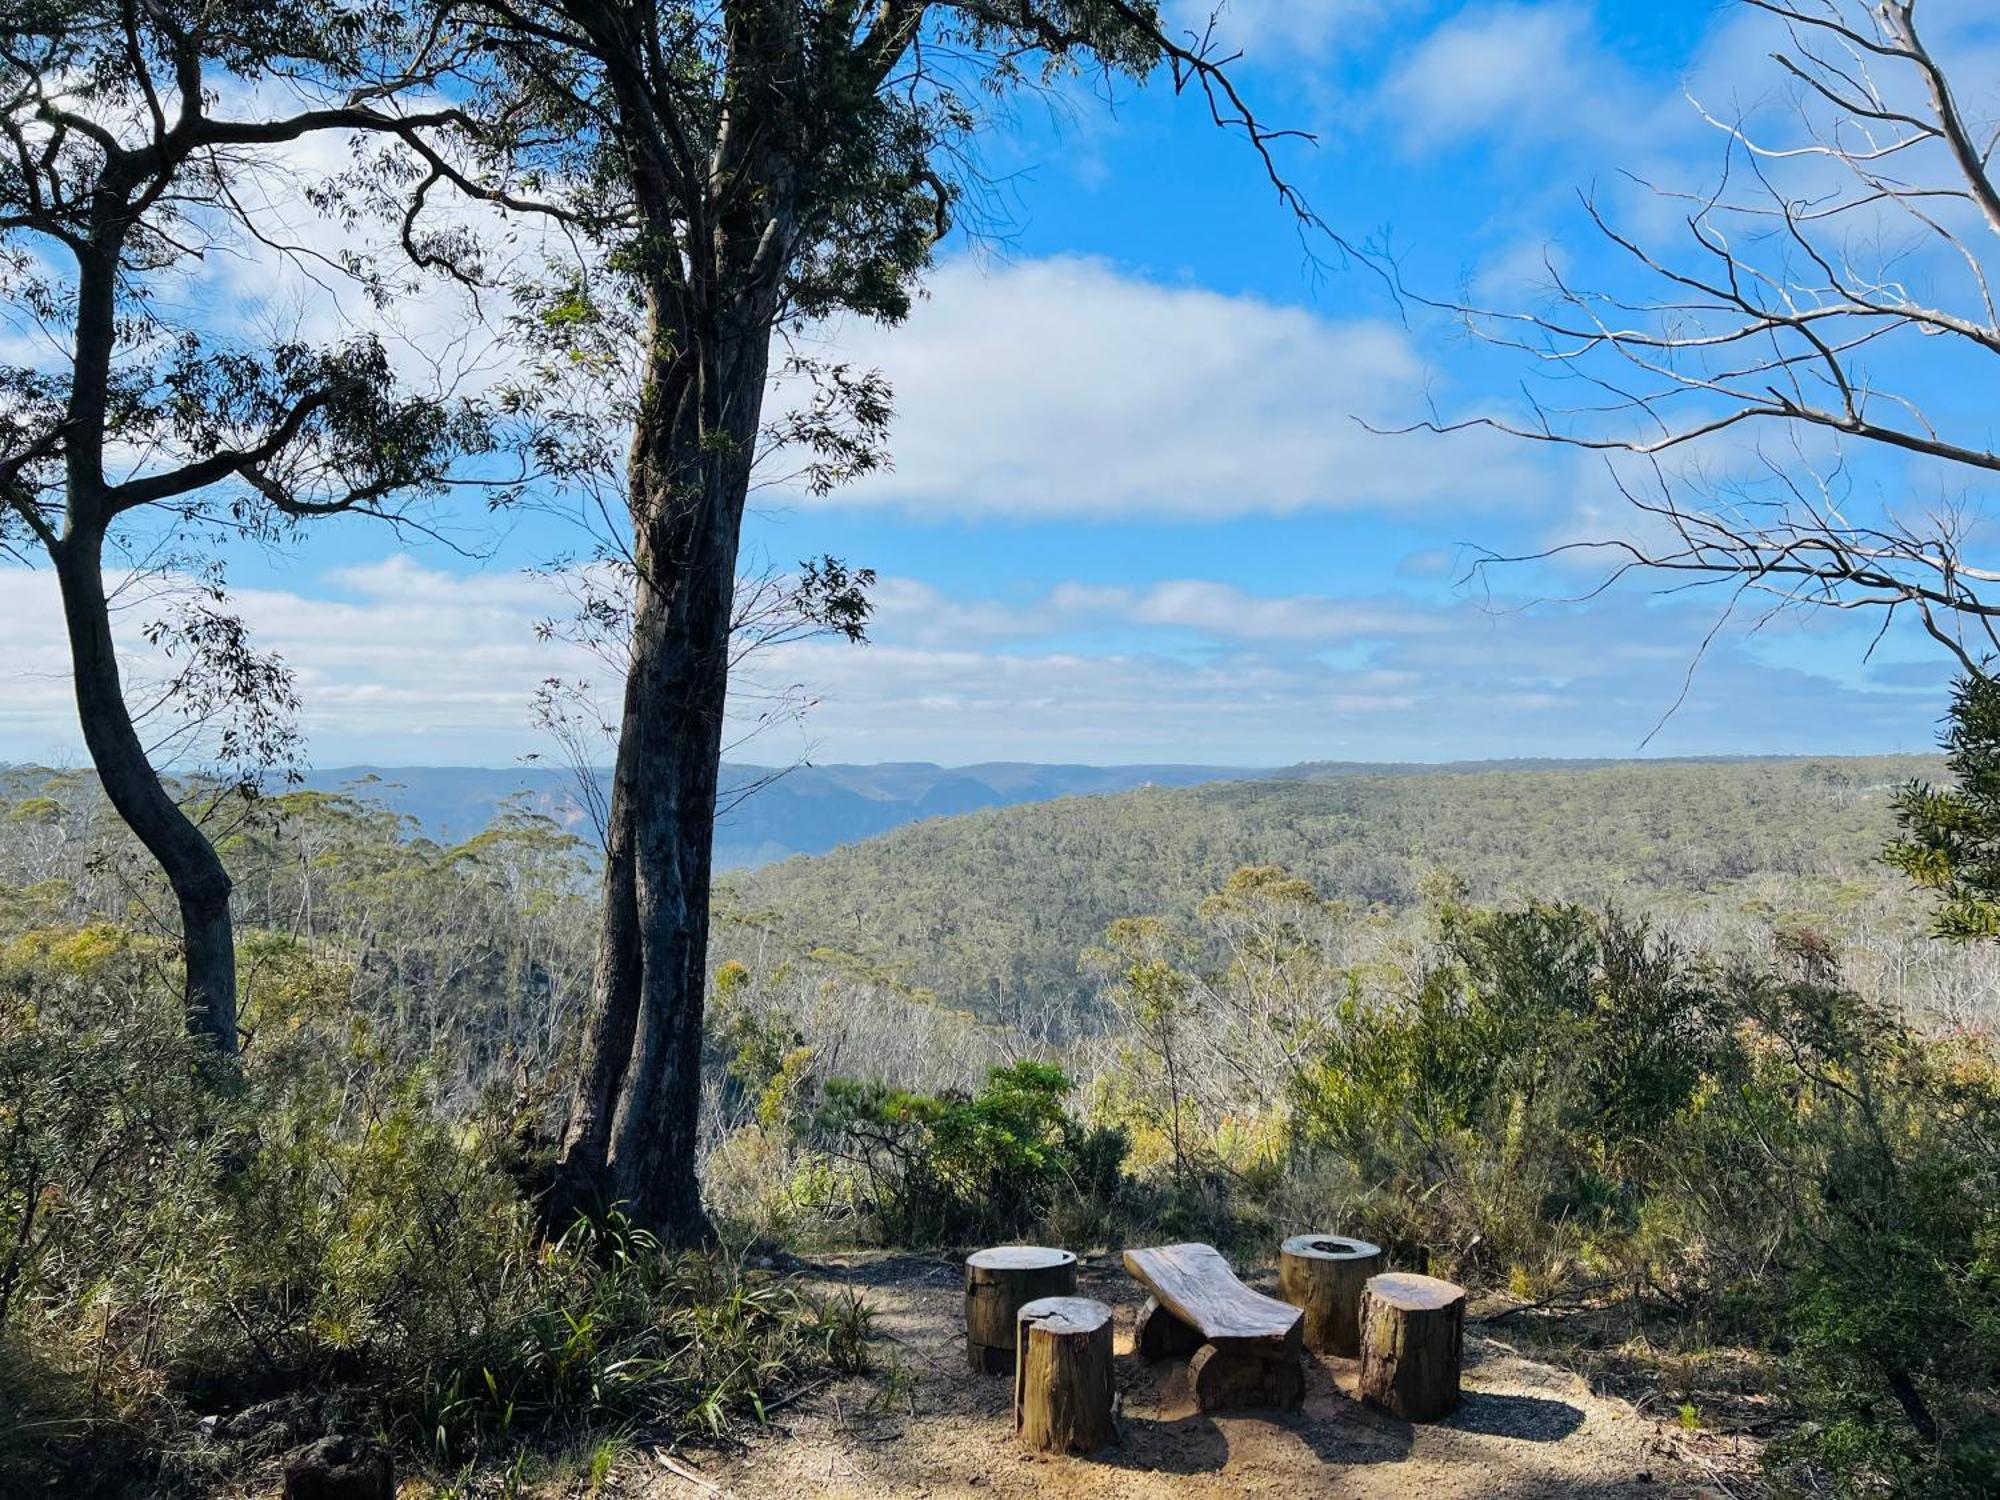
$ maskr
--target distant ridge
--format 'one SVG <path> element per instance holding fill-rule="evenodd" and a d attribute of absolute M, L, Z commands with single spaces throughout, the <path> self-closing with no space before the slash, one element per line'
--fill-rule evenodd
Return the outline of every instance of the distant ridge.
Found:
<path fill-rule="evenodd" d="M 1879 857 L 1895 826 L 1890 794 L 1913 779 L 1941 780 L 1947 769 L 1938 756 L 1694 758 L 1376 767 L 1326 762 L 1202 785 L 1019 805 L 912 825 L 826 854 L 731 875 L 721 886 L 724 913 L 756 917 L 755 934 L 781 933 L 802 949 L 838 949 L 963 1009 L 1013 1022 L 1034 1014 L 1073 1015 L 1089 1003 L 1095 980 L 1078 959 L 1119 918 L 1158 914 L 1188 920 L 1239 866 L 1279 865 L 1354 908 L 1395 914 L 1418 903 L 1430 872 L 1451 871 L 1478 901 L 1571 900 L 1641 912 L 1702 911 L 1715 920 L 1787 910 L 1872 913 L 1872 921 L 1912 923 L 1908 883 Z"/>
<path fill-rule="evenodd" d="M 1174 764 L 1121 766 L 1047 765 L 1023 762 L 992 762 L 959 767 L 914 763 L 804 765 L 782 772 L 747 764 L 725 764 L 722 777 L 726 812 L 717 825 L 716 858 L 722 869 L 751 868 L 796 855 L 817 854 L 921 820 L 1067 796 L 1111 794 L 1148 786 L 1177 786 L 1266 777 L 1268 770 Z M 322 792 L 351 792 L 409 817 L 430 837 L 459 841 L 482 830 L 505 804 L 514 801 L 587 837 L 593 834 L 570 773 L 543 765 L 508 768 L 346 766 L 316 769 L 306 774 L 305 787 Z M 757 788 L 732 806 L 732 789 Z"/>
<path fill-rule="evenodd" d="M 727 811 L 717 824 L 716 855 L 720 869 L 747 871 L 800 855 L 820 855 L 918 822 L 1070 797 L 1115 795 L 1148 788 L 1181 788 L 1220 783 L 1324 783 L 1503 773 L 1578 772 L 1634 767 L 1783 765 L 1803 763 L 1807 757 L 1715 756 L 1640 758 L 1524 758 L 1438 762 L 1321 761 L 1271 769 L 1170 763 L 1103 766 L 1004 761 L 949 767 L 927 762 L 804 765 L 782 772 L 746 763 L 725 764 L 722 780 Z M 546 765 L 495 767 L 349 765 L 312 769 L 303 780 L 310 791 L 351 793 L 408 817 L 427 837 L 460 842 L 483 830 L 506 804 L 518 804 L 588 838 L 594 835 L 569 771 Z M 51 774 L 39 767 L 0 767 L 14 779 Z M 1851 758 L 1819 757 L 1830 765 L 1863 763 Z M 729 793 L 751 786 L 757 789 L 739 801 Z"/>
<path fill-rule="evenodd" d="M 1104 766 L 998 761 L 951 767 L 928 762 L 802 765 L 785 771 L 744 763 L 726 763 L 721 777 L 726 811 L 717 826 L 716 859 L 721 869 L 753 869 L 794 856 L 822 854 L 912 823 L 1065 797 L 1112 795 L 1149 787 L 1175 788 L 1222 782 L 1337 780 L 1522 771 L 1586 771 L 1628 764 L 1671 765 L 1781 763 L 1798 757 L 1713 756 L 1627 760 L 1596 758 L 1394 763 L 1323 761 L 1273 769 L 1171 763 Z M 486 827 L 502 806 L 513 800 L 586 837 L 592 833 L 570 773 L 550 766 L 509 768 L 345 766 L 311 770 L 304 785 L 318 791 L 351 791 L 408 816 L 430 837 L 462 841 Z M 732 790 L 756 788 L 738 801 Z"/>
<path fill-rule="evenodd" d="M 1265 772 L 1257 779 L 1306 781 L 1367 777 L 1425 775 L 1459 775 L 1516 772 L 1604 770 L 1627 766 L 1648 767 L 1800 764 L 1818 759 L 1834 762 L 1876 761 L 1882 757 L 1717 754 L 1703 755 L 1627 757 L 1520 757 L 1441 761 L 1381 762 L 1339 761 L 1305 762 Z"/>

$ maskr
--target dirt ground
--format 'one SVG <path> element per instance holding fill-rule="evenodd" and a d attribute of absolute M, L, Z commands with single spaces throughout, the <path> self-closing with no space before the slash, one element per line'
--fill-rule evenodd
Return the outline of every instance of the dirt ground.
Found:
<path fill-rule="evenodd" d="M 1117 1308 L 1118 1443 L 1082 1460 L 1031 1455 L 1012 1440 L 1009 1380 L 969 1373 L 962 1346 L 963 1272 L 951 1262 L 897 1255 L 822 1262 L 808 1269 L 819 1283 L 858 1286 L 877 1310 L 883 1366 L 873 1374 L 818 1387 L 773 1414 L 771 1427 L 735 1454 L 683 1454 L 653 1468 L 647 1500 L 725 1495 L 741 1500 L 800 1500 L 804 1497 L 1105 1497 L 1126 1500 L 1291 1494 L 1370 1497 L 1729 1497 L 1732 1492 L 1667 1430 L 1619 1400 L 1593 1395 L 1578 1377 L 1528 1360 L 1468 1329 L 1465 1403 L 1444 1423 L 1414 1427 L 1363 1407 L 1351 1397 L 1356 1369 L 1348 1360 L 1308 1358 L 1306 1402 L 1299 1413 L 1203 1416 L 1190 1400 L 1183 1362 L 1150 1367 L 1132 1355 L 1133 1321 L 1143 1294 L 1111 1257 L 1084 1262 L 1078 1290 Z"/>

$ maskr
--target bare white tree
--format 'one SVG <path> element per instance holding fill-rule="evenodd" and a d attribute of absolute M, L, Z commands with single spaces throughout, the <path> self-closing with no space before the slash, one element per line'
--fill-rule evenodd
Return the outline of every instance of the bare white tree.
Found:
<path fill-rule="evenodd" d="M 1881 614 L 1881 631 L 1910 614 L 1970 672 L 2000 652 L 2000 546 L 1981 536 L 1973 492 L 2000 469 L 1992 406 L 2000 387 L 2000 187 L 1992 43 L 2000 46 L 2000 13 L 1956 15 L 1952 39 L 1937 47 L 1919 24 L 1919 0 L 1737 0 L 1775 20 L 1783 42 L 1771 55 L 1784 104 L 1729 115 L 1690 99 L 1724 142 L 1724 169 L 1712 190 L 1694 195 L 1634 179 L 1673 208 L 1678 228 L 1664 237 L 1622 229 L 1594 198 L 1584 208 L 1624 271 L 1614 289 L 1584 286 L 1548 258 L 1548 300 L 1535 311 L 1504 311 L 1415 295 L 1385 266 L 1406 296 L 1457 315 L 1474 337 L 1533 359 L 1526 416 L 1424 421 L 1434 433 L 1489 426 L 1531 440 L 1605 454 L 1613 481 L 1646 519 L 1633 536 L 1572 541 L 1533 555 L 1601 550 L 1613 563 L 1593 594 L 1633 572 L 1674 574 L 1673 588 L 1713 585 L 1761 620 L 1799 605 Z M 1750 438 L 1753 468 L 1719 480 L 1703 457 L 1731 438 Z M 1901 464 L 1858 473 L 1869 454 Z M 1902 496 L 1884 503 L 1873 492 L 1885 481 Z"/>

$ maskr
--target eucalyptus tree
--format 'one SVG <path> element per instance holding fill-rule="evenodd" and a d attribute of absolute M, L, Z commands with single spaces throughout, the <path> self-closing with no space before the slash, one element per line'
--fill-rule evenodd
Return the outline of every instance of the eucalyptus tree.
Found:
<path fill-rule="evenodd" d="M 755 659 L 782 647 L 825 636 L 865 644 L 875 572 L 825 555 L 803 561 L 794 573 L 768 565 L 743 569 L 737 578 L 732 606 L 729 694 L 734 716 L 748 722 L 721 748 L 724 755 L 740 754 L 745 745 L 777 727 L 801 728 L 818 701 L 805 684 L 745 669 Z M 601 771 L 616 755 L 617 727 L 607 722 L 591 681 L 551 675 L 539 685 L 530 703 L 534 724 L 551 739 L 600 848 L 609 848 L 609 800 Z M 629 674 L 635 574 L 627 558 L 613 554 L 584 569 L 565 562 L 555 566 L 571 607 L 537 622 L 537 635 L 584 649 L 622 683 Z M 764 767 L 722 789 L 716 810 L 717 821 L 805 762 L 797 755 L 782 766 Z"/>
<path fill-rule="evenodd" d="M 482 121 L 484 157 L 426 156 L 416 190 L 494 191 L 486 169 L 505 157 L 516 195 L 534 196 L 590 236 L 589 268 L 531 300 L 546 340 L 587 345 L 594 322 L 632 316 L 640 329 L 638 394 L 624 475 L 634 577 L 630 648 L 609 802 L 603 908 L 592 1019 L 561 1149 L 555 1212 L 591 1198 L 616 1199 L 676 1239 L 707 1233 L 694 1170 L 713 827 L 727 696 L 738 543 L 779 335 L 837 314 L 900 321 L 926 264 L 964 202 L 987 110 L 1008 94 L 1092 72 L 1138 78 L 1164 67 L 1224 127 L 1244 133 L 1287 211 L 1312 221 L 1273 159 L 1280 136 L 1253 116 L 1206 37 L 1174 35 L 1154 0 L 444 0 L 454 22 L 469 26 L 489 67 L 465 89 Z"/>
<path fill-rule="evenodd" d="M 227 330 L 234 307 L 203 316 L 204 273 L 228 257 L 309 257 L 315 274 L 360 277 L 377 296 L 392 289 L 357 259 L 296 244 L 264 210 L 299 174 L 278 153 L 311 135 L 448 129 L 455 114 L 448 106 L 413 107 L 450 63 L 437 28 L 411 29 L 393 4 L 265 0 L 6 0 L 0 7 L 0 310 L 10 334 L 0 376 L 0 550 L 51 567 L 60 593 L 83 739 L 106 794 L 170 883 L 181 919 L 189 1022 L 225 1053 L 237 1048 L 237 992 L 229 876 L 210 839 L 162 780 L 123 672 L 113 627 L 121 545 L 143 553 L 166 538 L 173 556 L 201 568 L 210 542 L 273 538 L 297 521 L 348 513 L 396 516 L 411 497 L 438 488 L 456 456 L 485 445 L 483 420 L 468 404 L 402 389 L 379 339 L 258 338 Z M 156 643 L 177 653 L 181 712 L 242 709 L 224 752 L 247 759 L 282 743 L 291 682 L 282 662 L 258 654 L 211 584 L 188 612 L 155 628 Z"/>

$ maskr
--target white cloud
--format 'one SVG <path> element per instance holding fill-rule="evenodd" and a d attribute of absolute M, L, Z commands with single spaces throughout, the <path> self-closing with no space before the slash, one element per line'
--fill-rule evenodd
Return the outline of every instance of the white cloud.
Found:
<path fill-rule="evenodd" d="M 1208 35 L 1212 22 L 1214 39 L 1226 50 L 1242 50 L 1251 64 L 1294 61 L 1298 52 L 1318 56 L 1369 33 L 1390 8 L 1390 0 L 1174 0 L 1168 8 L 1168 19 L 1178 34 Z"/>
<path fill-rule="evenodd" d="M 474 398 L 524 370 L 523 351 L 503 338 L 500 320 L 511 308 L 506 296 L 488 290 L 481 298 L 442 273 L 413 268 L 397 240 L 397 226 L 386 219 L 346 223 L 316 208 L 307 193 L 354 166 L 359 153 L 376 149 L 374 139 L 346 132 L 314 132 L 247 162 L 233 192 L 257 226 L 257 238 L 237 231 L 186 272 L 205 319 L 220 333 L 257 344 L 296 338 L 325 346 L 367 335 L 380 339 L 398 375 L 414 389 Z M 500 278 L 540 268 L 545 253 L 574 254 L 541 218 L 519 217 L 440 189 L 431 195 L 421 227 L 426 231 L 465 230 L 477 236 L 488 272 Z M 404 294 L 377 304 L 342 266 L 343 257 L 368 265 L 403 289 Z M 245 99 L 236 112 L 253 117 L 258 108 Z"/>
<path fill-rule="evenodd" d="M 1058 620 L 1077 612 L 1080 601 L 1047 597 L 1021 607 L 1001 601 L 956 599 L 927 583 L 906 577 L 881 578 L 869 594 L 873 609 L 871 633 L 929 645 L 1009 639 L 1044 633 Z"/>
<path fill-rule="evenodd" d="M 1538 305 L 1556 291 L 1559 282 L 1567 282 L 1572 256 L 1563 246 L 1543 240 L 1521 239 L 1503 247 L 1481 260 L 1471 286 L 1479 306 L 1506 308 Z"/>
<path fill-rule="evenodd" d="M 1685 702 L 1648 743 L 1647 737 L 1673 708 L 1710 617 L 1695 607 L 1656 608 L 1631 599 L 1571 609 L 1492 613 L 1464 604 L 1441 606 L 1420 626 L 1376 642 L 1361 661 L 1329 660 L 1308 642 L 1221 642 L 1193 656 L 1139 648 L 1113 651 L 913 646 L 886 639 L 863 649 L 818 642 L 791 648 L 775 669 L 813 684 L 821 699 L 807 730 L 824 760 L 934 759 L 950 763 L 996 758 L 1278 765 L 1305 759 L 1425 759 L 1740 752 L 1836 753 L 1929 748 L 1931 723 L 1942 700 L 1941 671 L 1861 688 L 1807 667 L 1765 663 L 1730 636 L 1709 651 Z"/>
<path fill-rule="evenodd" d="M 1337 598 L 1315 595 L 1263 596 L 1215 580 L 1165 580 L 1143 587 L 1065 583 L 1023 602 L 953 599 L 929 584 L 906 578 L 882 579 L 871 596 L 875 605 L 873 634 L 879 639 L 930 646 L 1044 640 L 1101 630 L 1108 626 L 1170 631 L 1224 642 L 1283 641 L 1326 647 L 1392 635 L 1420 634 L 1443 627 L 1432 611 L 1406 601 L 1381 598 Z"/>
<path fill-rule="evenodd" d="M 1377 636 L 1427 633 L 1444 627 L 1437 615 L 1397 601 L 1333 599 L 1321 596 L 1258 597 L 1228 585 L 1199 579 L 1159 583 L 1134 600 L 1130 618 L 1139 623 L 1201 631 L 1222 639 L 1273 640 L 1330 644 Z"/>
<path fill-rule="evenodd" d="M 1142 280 L 1094 259 L 1056 258 L 983 269 L 966 258 L 945 264 L 904 328 L 849 326 L 833 340 L 843 357 L 887 371 L 895 388 L 894 469 L 837 494 L 838 502 L 895 504 L 921 516 L 974 513 L 1031 516 L 1144 514 L 1208 518 L 1322 508 L 1470 508 L 1539 490 L 1534 464 L 1520 446 L 1475 435 L 1448 446 L 1419 436 L 1387 437 L 1364 430 L 1360 420 L 1394 426 L 1424 409 L 1428 371 L 1408 333 L 1385 320 L 1330 320 L 1303 308 Z"/>
<path fill-rule="evenodd" d="M 1624 64 L 1604 45 L 1588 7 L 1559 0 L 1555 3 L 1517 3 L 1470 7 L 1429 33 L 1387 76 L 1378 103 L 1408 147 L 1433 148 L 1494 131 L 1514 138 L 1579 137 L 1639 142 L 1653 129 L 1653 105 Z"/>
<path fill-rule="evenodd" d="M 310 597 L 276 588 L 234 589 L 230 605 L 249 623 L 257 649 L 278 653 L 294 671 L 304 706 L 303 722 L 316 760 L 503 761 L 535 747 L 526 707 L 537 683 L 552 674 L 599 678 L 595 663 L 581 652 L 536 641 L 533 623 L 563 603 L 553 583 L 523 575 L 450 576 L 397 557 L 369 567 L 344 570 L 320 582 L 335 589 L 331 597 Z M 8 690 L 0 710 L 0 757 L 75 760 L 77 739 L 67 677 L 67 659 L 53 577 L 47 572 L 0 567 L 0 632 L 9 642 Z M 146 611 L 134 608 L 117 622 L 128 688 L 160 676 L 161 663 L 139 637 Z"/>
<path fill-rule="evenodd" d="M 959 599 L 918 579 L 888 580 L 873 645 L 812 641 L 781 648 L 759 663 L 761 676 L 801 686 L 818 701 L 802 730 L 747 742 L 742 756 L 777 761 L 805 751 L 826 760 L 1169 760 L 1268 765 L 1310 758 L 1374 759 L 1633 754 L 1673 702 L 1714 611 L 1714 602 L 1654 604 L 1635 596 L 1526 611 L 1380 597 L 1262 596 L 1211 580 L 1171 580 L 1131 587 L 1067 583 L 1020 602 Z M 280 589 L 241 589 L 234 598 L 263 648 L 277 650 L 297 670 L 317 764 L 502 764 L 545 746 L 530 727 L 526 706 L 537 684 L 552 673 L 604 682 L 598 665 L 580 653 L 536 641 L 532 625 L 561 599 L 550 580 L 509 574 L 456 577 L 396 558 L 319 580 L 334 596 L 311 598 Z M 1714 646 L 1654 751 L 1828 751 L 1926 747 L 1942 697 L 1943 671 L 1848 673 L 1860 649 L 1819 618 L 1820 639 L 1800 629 L 1753 651 L 1734 633 Z M 78 761 L 63 646 L 49 575 L 0 569 L 0 630 L 10 642 L 9 690 L 0 701 L 0 758 Z M 135 617 L 125 620 L 133 676 L 149 672 Z"/>

